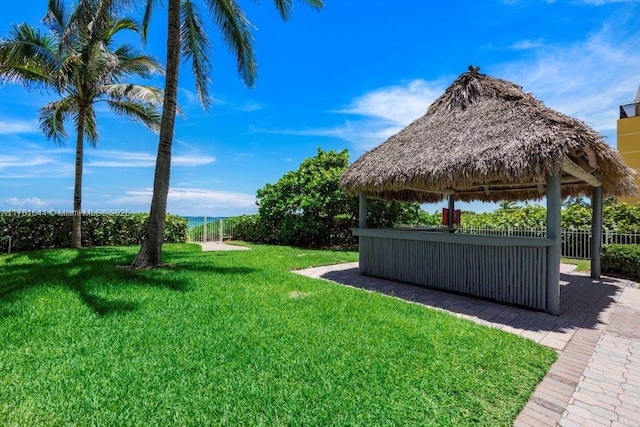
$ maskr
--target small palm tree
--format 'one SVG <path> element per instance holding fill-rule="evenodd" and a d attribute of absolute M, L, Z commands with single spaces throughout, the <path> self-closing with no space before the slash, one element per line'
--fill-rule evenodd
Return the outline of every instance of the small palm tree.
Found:
<path fill-rule="evenodd" d="M 205 109 L 209 106 L 208 82 L 210 73 L 209 42 L 200 13 L 192 0 L 168 0 L 167 43 L 167 65 L 162 116 L 150 214 L 143 244 L 132 265 L 133 268 L 145 268 L 156 267 L 162 264 L 162 252 L 170 177 L 171 155 L 176 109 L 176 101 L 178 85 L 178 73 L 181 56 L 191 61 L 193 73 L 196 79 L 196 88 L 201 103 Z M 223 39 L 236 57 L 237 70 L 242 80 L 250 87 L 254 85 L 257 72 L 257 67 L 253 47 L 252 26 L 235 0 L 202 0 L 221 33 Z M 288 20 L 293 6 L 293 0 L 273 0 L 277 10 L 283 20 Z M 157 0 L 145 0 L 146 6 L 143 22 L 145 30 Z M 324 8 L 324 0 L 300 0 L 318 10 Z M 122 4 L 133 0 L 101 0 L 101 3 Z"/>
<path fill-rule="evenodd" d="M 46 137 L 59 145 L 63 145 L 68 137 L 63 124 L 69 119 L 73 120 L 76 132 L 75 180 L 74 185 L 72 247 L 81 247 L 81 223 L 83 156 L 84 142 L 95 148 L 99 138 L 97 126 L 95 106 L 98 102 L 105 102 L 114 113 L 141 122 L 154 131 L 159 131 L 160 116 L 158 109 L 162 102 L 162 92 L 159 88 L 123 82 L 134 75 L 146 78 L 163 70 L 156 60 L 140 53 L 132 45 L 125 44 L 115 47 L 114 37 L 124 29 L 140 33 L 138 25 L 131 19 L 117 18 L 109 14 L 101 14 L 99 19 L 88 7 L 90 3 L 81 3 L 74 11 L 68 12 L 62 0 L 50 0 L 47 14 L 43 20 L 51 33 L 44 35 L 37 29 L 25 24 L 15 26 L 9 37 L 0 40 L 0 80 L 22 85 L 28 89 L 43 89 L 56 92 L 61 98 L 47 104 L 39 110 L 38 117 L 41 129 Z"/>

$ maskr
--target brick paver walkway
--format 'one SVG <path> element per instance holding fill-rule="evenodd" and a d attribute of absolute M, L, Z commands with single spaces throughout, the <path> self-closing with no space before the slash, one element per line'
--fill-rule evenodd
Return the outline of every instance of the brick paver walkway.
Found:
<path fill-rule="evenodd" d="M 618 426 L 640 426 L 640 290 L 627 288 L 620 297 L 594 349 L 563 414 L 559 425 L 564 426 L 607 425 Z"/>
<path fill-rule="evenodd" d="M 439 291 L 360 275 L 357 262 L 302 270 L 296 273 L 382 293 L 449 312 L 477 323 L 496 328 L 528 338 L 556 350 L 559 356 L 535 391 L 514 423 L 518 426 L 571 426 L 600 425 L 640 426 L 640 290 L 633 288 L 629 281 L 605 277 L 597 281 L 573 271 L 575 266 L 561 265 L 561 314 L 555 316 Z"/>

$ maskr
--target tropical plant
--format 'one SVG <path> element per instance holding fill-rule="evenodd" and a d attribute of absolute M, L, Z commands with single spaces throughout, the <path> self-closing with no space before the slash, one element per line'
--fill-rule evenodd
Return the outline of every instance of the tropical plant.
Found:
<path fill-rule="evenodd" d="M 339 185 L 340 178 L 350 162 L 347 149 L 340 152 L 318 149 L 316 156 L 304 160 L 297 170 L 286 173 L 274 184 L 267 184 L 257 192 L 259 211 L 258 217 L 241 216 L 234 224 L 234 230 L 239 238 L 255 241 L 287 245 L 323 247 L 341 245 L 355 245 L 357 242 L 350 231 L 358 226 L 359 198 L 350 196 L 343 192 Z M 417 224 L 423 220 L 432 221 L 428 214 L 421 216 L 420 206 L 416 203 L 388 202 L 372 199 L 368 202 L 367 223 L 369 227 L 390 227 L 397 224 Z"/>
<path fill-rule="evenodd" d="M 563 201 L 562 206 L 566 208 L 569 207 L 575 206 L 586 207 L 590 207 L 591 206 L 589 202 L 585 200 L 584 196 L 570 197 L 572 196 L 568 197 Z"/>
<path fill-rule="evenodd" d="M 546 229 L 546 210 L 542 205 L 534 204 L 516 207 L 509 210 L 500 209 L 487 213 L 470 214 L 466 212 L 462 214 L 462 225 L 469 227 L 487 228 L 497 230 L 504 230 L 516 228 Z M 612 203 L 604 206 L 602 216 L 604 229 L 624 233 L 640 233 L 640 206 L 623 203 Z M 576 230 L 590 230 L 592 225 L 592 207 L 579 204 L 572 204 L 563 208 L 561 212 L 561 220 L 562 228 Z"/>
<path fill-rule="evenodd" d="M 141 122 L 154 131 L 158 129 L 160 118 L 157 108 L 162 102 L 161 91 L 154 87 L 124 82 L 130 77 L 139 76 L 145 78 L 162 71 L 161 66 L 151 57 L 142 54 L 129 44 L 115 45 L 115 36 L 125 30 L 140 32 L 138 25 L 132 19 L 115 17 L 109 13 L 96 13 L 96 2 L 83 1 L 73 10 L 68 10 L 62 0 L 50 0 L 47 13 L 43 21 L 51 34 L 42 34 L 40 30 L 26 24 L 15 25 L 8 38 L 0 39 L 0 77 L 2 81 L 23 85 L 26 89 L 43 89 L 57 93 L 61 98 L 47 104 L 39 110 L 38 115 L 41 130 L 47 138 L 62 146 L 68 138 L 64 125 L 68 119 L 73 120 L 76 134 L 75 181 L 74 185 L 72 247 L 81 247 L 81 224 L 83 157 L 84 142 L 96 148 L 99 138 L 95 107 L 97 102 L 105 102 L 112 111 L 119 115 Z"/>
<path fill-rule="evenodd" d="M 162 248 L 170 178 L 171 155 L 176 111 L 176 101 L 178 85 L 178 73 L 181 56 L 191 61 L 193 73 L 196 79 L 196 90 L 202 106 L 206 109 L 211 103 L 207 85 L 210 68 L 209 41 L 203 24 L 204 22 L 194 2 L 190 0 L 168 0 L 167 31 L 167 57 L 164 101 L 149 220 L 144 241 L 132 265 L 133 268 L 145 268 L 156 267 L 162 264 Z M 221 34 L 223 39 L 235 56 L 238 73 L 245 84 L 250 87 L 254 86 L 257 70 L 252 41 L 251 24 L 235 0 L 203 0 Z M 277 10 L 283 21 L 288 19 L 293 7 L 293 0 L 273 0 Z M 147 28 L 156 0 L 147 0 L 142 27 Z M 314 8 L 321 10 L 324 6 L 324 0 L 300 0 Z"/>
<path fill-rule="evenodd" d="M 516 202 L 510 201 L 502 201 L 498 203 L 498 205 L 500 210 L 507 211 L 513 209 L 515 209 L 517 206 Z"/>

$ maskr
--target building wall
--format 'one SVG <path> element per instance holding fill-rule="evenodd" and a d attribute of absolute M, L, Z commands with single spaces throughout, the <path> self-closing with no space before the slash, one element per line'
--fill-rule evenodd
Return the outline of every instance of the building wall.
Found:
<path fill-rule="evenodd" d="M 617 121 L 617 148 L 626 164 L 640 174 L 640 115 L 634 117 L 624 118 Z M 635 197 L 629 197 L 619 198 L 619 201 L 629 203 L 640 204 L 640 195 Z M 636 176 L 636 183 L 640 189 L 640 176 Z"/>

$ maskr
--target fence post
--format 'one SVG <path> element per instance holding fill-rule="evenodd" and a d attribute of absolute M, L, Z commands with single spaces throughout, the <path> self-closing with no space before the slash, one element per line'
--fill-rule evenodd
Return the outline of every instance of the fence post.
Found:
<path fill-rule="evenodd" d="M 367 199 L 365 194 L 360 192 L 359 197 L 359 223 L 358 227 L 362 229 L 367 227 L 366 221 L 367 217 Z"/>
<path fill-rule="evenodd" d="M 224 232 L 223 220 L 221 217 L 219 220 L 219 231 L 220 237 L 219 239 L 220 243 L 223 243 L 224 239 L 224 235 L 223 230 Z"/>
<path fill-rule="evenodd" d="M 598 235 L 602 234 L 602 199 L 603 191 L 601 186 L 597 187 L 594 187 L 592 191 L 592 235 Z M 592 238 L 591 243 L 592 243 L 591 250 L 591 278 L 600 279 L 601 273 L 601 265 L 600 261 L 601 249 L 601 241 L 598 239 Z"/>
<path fill-rule="evenodd" d="M 546 304 L 546 308 L 549 313 L 553 315 L 559 315 L 560 307 L 560 297 L 559 293 L 560 277 L 560 271 L 561 243 L 562 239 L 561 230 L 561 184 L 560 177 L 558 174 L 547 177 L 547 187 L 546 191 L 547 201 L 547 239 L 553 239 L 553 244 L 547 247 Z"/>
<path fill-rule="evenodd" d="M 203 231 L 202 242 L 205 243 L 207 242 L 207 218 L 205 215 L 203 218 Z"/>

